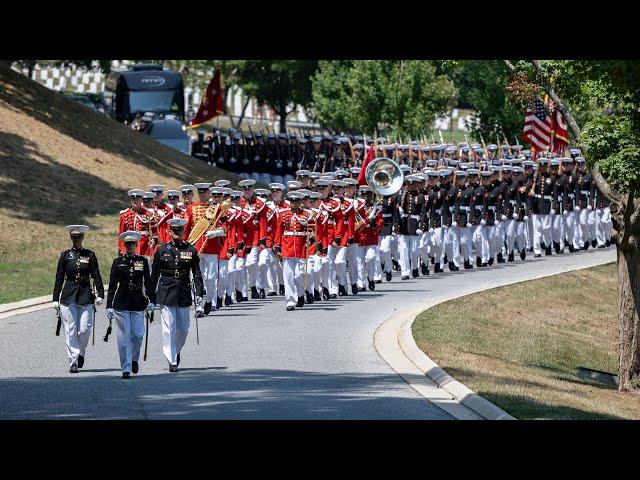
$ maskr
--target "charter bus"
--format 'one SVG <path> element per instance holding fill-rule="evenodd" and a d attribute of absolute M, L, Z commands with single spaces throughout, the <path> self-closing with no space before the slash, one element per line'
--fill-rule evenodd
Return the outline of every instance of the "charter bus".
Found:
<path fill-rule="evenodd" d="M 115 103 L 114 116 L 117 121 L 131 123 L 137 113 L 144 114 L 148 112 L 153 113 L 156 118 L 162 118 L 166 115 L 171 115 L 183 122 L 185 121 L 184 94 L 183 80 L 180 73 L 169 70 L 164 70 L 161 65 L 151 64 L 137 64 L 130 70 L 120 72 L 117 77 L 115 92 Z"/>

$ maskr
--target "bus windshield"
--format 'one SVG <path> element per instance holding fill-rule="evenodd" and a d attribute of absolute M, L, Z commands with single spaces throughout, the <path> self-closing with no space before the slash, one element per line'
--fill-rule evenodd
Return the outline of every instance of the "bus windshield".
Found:
<path fill-rule="evenodd" d="M 129 91 L 129 98 L 130 112 L 132 113 L 145 112 L 178 112 L 179 108 L 178 104 L 174 99 L 176 91 L 171 90 L 167 91 Z"/>

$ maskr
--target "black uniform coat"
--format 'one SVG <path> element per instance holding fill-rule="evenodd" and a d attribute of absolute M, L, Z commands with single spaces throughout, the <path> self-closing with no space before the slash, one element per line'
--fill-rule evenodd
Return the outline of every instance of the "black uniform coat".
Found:
<path fill-rule="evenodd" d="M 383 220 L 383 225 L 379 235 L 383 236 L 391 235 L 394 231 L 400 220 L 398 206 L 398 194 L 383 197 L 381 203 L 381 209 Z"/>
<path fill-rule="evenodd" d="M 199 258 L 195 247 L 186 242 L 181 242 L 177 247 L 172 243 L 161 244 L 154 257 L 151 278 L 152 289 L 157 286 L 156 297 L 158 305 L 187 307 L 192 306 L 190 273 L 193 274 L 196 296 L 204 296 L 204 288 L 202 276 L 199 264 Z"/>
<path fill-rule="evenodd" d="M 74 304 L 81 305 L 88 305 L 93 303 L 95 298 L 92 293 L 90 282 L 90 277 L 94 279 L 94 284 L 96 288 L 98 297 L 104 298 L 104 289 L 102 279 L 99 270 L 98 262 L 94 252 L 84 248 L 78 249 L 72 248 L 61 253 L 57 267 L 55 284 L 53 294 L 53 301 L 58 302 L 64 305 Z"/>
<path fill-rule="evenodd" d="M 402 215 L 400 216 L 399 229 L 399 234 L 404 235 L 419 235 L 415 232 L 425 224 L 426 220 L 425 196 L 419 192 L 407 191 L 403 193 L 399 203 L 403 211 Z"/>
<path fill-rule="evenodd" d="M 114 259 L 111 269 L 108 294 L 106 307 L 122 311 L 141 311 L 145 309 L 149 301 L 155 304 L 155 290 L 152 286 L 151 281 L 151 275 L 148 262 L 143 256 L 125 254 Z"/>

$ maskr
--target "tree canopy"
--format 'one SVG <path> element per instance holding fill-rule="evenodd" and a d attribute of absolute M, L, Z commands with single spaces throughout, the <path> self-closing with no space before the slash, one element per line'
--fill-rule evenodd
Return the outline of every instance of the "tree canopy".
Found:
<path fill-rule="evenodd" d="M 443 74 L 438 74 L 434 65 L 427 61 L 358 60 L 354 61 L 321 61 L 313 78 L 313 98 L 312 107 L 318 119 L 331 130 L 358 133 L 381 131 L 394 135 L 416 138 L 427 131 L 437 118 L 445 114 L 455 106 L 457 91 L 452 81 Z"/>

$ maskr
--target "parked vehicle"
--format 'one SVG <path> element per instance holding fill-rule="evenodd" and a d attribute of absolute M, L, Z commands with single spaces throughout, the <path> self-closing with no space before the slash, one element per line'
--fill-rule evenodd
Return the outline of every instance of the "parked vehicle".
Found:
<path fill-rule="evenodd" d="M 191 140 L 184 125 L 178 120 L 174 118 L 165 118 L 151 121 L 149 128 L 144 132 L 157 141 L 182 152 L 187 155 L 191 155 Z"/>

